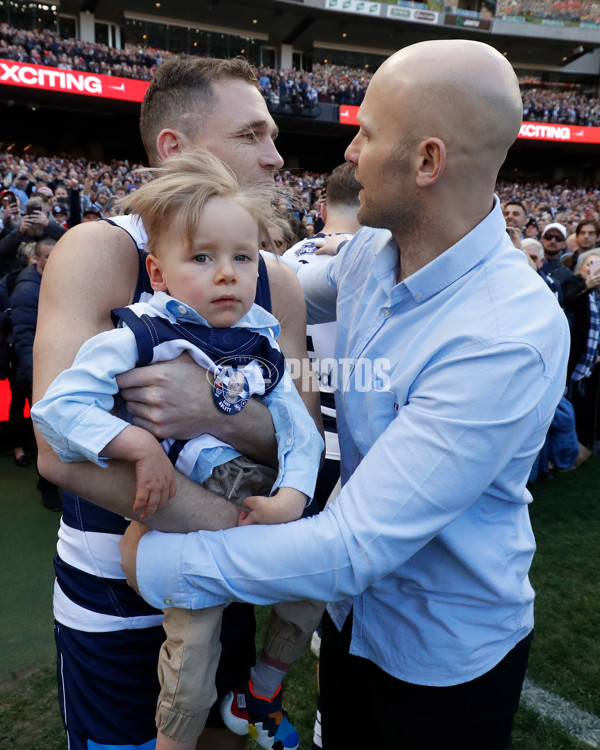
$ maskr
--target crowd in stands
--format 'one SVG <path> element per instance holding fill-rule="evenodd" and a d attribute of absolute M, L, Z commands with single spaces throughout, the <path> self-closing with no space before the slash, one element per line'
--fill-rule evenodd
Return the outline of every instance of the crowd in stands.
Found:
<path fill-rule="evenodd" d="M 521 18 L 528 20 L 538 19 L 580 24 L 580 23 L 596 25 L 600 23 L 600 4 L 594 0 L 499 0 L 496 7 L 496 17 Z"/>
<path fill-rule="evenodd" d="M 98 43 L 90 43 L 75 39 L 64 39 L 52 31 L 25 31 L 12 28 L 2 24 L 0 28 L 0 58 L 61 68 L 136 79 L 149 80 L 154 69 L 172 54 L 164 50 L 142 49 L 127 43 L 122 51 Z M 338 65 L 315 64 L 312 71 L 281 70 L 260 66 L 258 70 L 261 91 L 272 111 L 281 111 L 281 107 L 290 107 L 292 111 L 316 110 L 320 102 L 360 106 L 373 73 L 364 68 L 355 69 Z M 538 122 L 590 126 L 600 126 L 600 99 L 589 95 L 575 87 L 564 90 L 544 86 L 540 83 L 537 87 L 523 86 L 522 91 L 525 120 Z"/>
<path fill-rule="evenodd" d="M 523 119 L 527 121 L 588 126 L 600 126 L 600 99 L 588 96 L 580 91 L 562 91 L 551 88 L 532 87 L 522 90 L 523 108 Z"/>
<path fill-rule="evenodd" d="M 582 187 L 565 183 L 553 185 L 532 182 L 523 184 L 511 183 L 497 183 L 497 191 L 503 205 L 507 228 L 513 242 L 529 256 L 531 264 L 556 296 L 567 317 L 571 333 L 571 347 L 567 375 L 567 388 L 546 441 L 545 456 L 534 469 L 542 471 L 551 464 L 563 469 L 572 468 L 600 448 L 600 191 L 594 187 Z"/>
<path fill-rule="evenodd" d="M 320 102 L 360 106 L 372 75 L 362 69 L 352 69 L 339 66 L 326 66 L 316 65 L 312 72 L 308 72 L 292 70 L 282 71 L 262 66 L 258 68 L 260 89 L 271 109 L 281 104 L 289 104 L 293 107 L 297 102 L 308 108 L 315 107 Z"/>
<path fill-rule="evenodd" d="M 0 58 L 71 70 L 83 71 L 101 74 L 145 80 L 150 80 L 153 71 L 170 53 L 158 50 L 142 49 L 126 44 L 122 51 L 100 43 L 83 42 L 77 39 L 64 39 L 55 32 L 47 30 L 26 31 L 13 28 L 3 23 L 0 27 Z"/>

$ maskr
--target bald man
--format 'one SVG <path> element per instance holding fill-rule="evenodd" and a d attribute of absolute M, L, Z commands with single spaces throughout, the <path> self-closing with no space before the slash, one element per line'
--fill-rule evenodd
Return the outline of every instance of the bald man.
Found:
<path fill-rule="evenodd" d="M 522 114 L 518 81 L 508 61 L 491 47 L 475 41 L 425 41 L 390 56 L 374 76 L 359 112 L 360 130 L 345 153 L 361 185 L 359 218 L 363 227 L 330 263 L 327 274 L 306 264 L 301 277 L 312 323 L 337 319 L 337 402 L 343 486 L 339 497 L 317 517 L 277 527 L 255 526 L 212 534 L 127 536 L 121 548 L 128 578 L 152 604 L 201 607 L 232 599 L 264 603 L 309 597 L 329 601 L 321 652 L 321 692 L 323 700 L 323 747 L 398 747 L 425 750 L 502 750 L 509 746 L 533 630 L 533 592 L 527 576 L 535 548 L 527 508 L 531 498 L 525 484 L 564 388 L 568 350 L 568 327 L 553 295 L 509 239 L 494 187 L 498 171 L 519 131 Z"/>

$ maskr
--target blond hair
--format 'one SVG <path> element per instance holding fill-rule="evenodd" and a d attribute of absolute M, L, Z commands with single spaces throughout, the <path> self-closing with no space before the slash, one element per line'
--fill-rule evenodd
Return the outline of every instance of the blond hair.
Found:
<path fill-rule="evenodd" d="M 198 228 L 201 224 L 204 208 L 211 198 L 225 198 L 232 199 L 248 212 L 257 223 L 259 232 L 264 232 L 269 209 L 272 190 L 265 186 L 247 186 L 240 184 L 231 169 L 210 152 L 203 150 L 170 156 L 161 166 L 149 170 L 156 178 L 118 202 L 122 210 L 137 214 L 141 220 L 148 236 L 146 249 L 154 255 L 157 241 L 174 219 L 185 242 L 191 247 Z"/>

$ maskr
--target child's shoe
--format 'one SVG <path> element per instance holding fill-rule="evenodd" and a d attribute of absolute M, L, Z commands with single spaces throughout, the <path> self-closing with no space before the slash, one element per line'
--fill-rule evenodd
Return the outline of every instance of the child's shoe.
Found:
<path fill-rule="evenodd" d="M 296 750 L 299 746 L 299 737 L 294 727 L 290 722 L 285 711 L 282 707 L 281 697 L 282 691 L 281 685 L 271 700 L 257 696 L 253 693 L 251 681 L 247 682 L 245 688 L 231 692 L 222 700 L 220 707 L 220 713 L 225 724 L 230 730 L 239 735 L 249 734 L 261 747 L 267 750 Z"/>

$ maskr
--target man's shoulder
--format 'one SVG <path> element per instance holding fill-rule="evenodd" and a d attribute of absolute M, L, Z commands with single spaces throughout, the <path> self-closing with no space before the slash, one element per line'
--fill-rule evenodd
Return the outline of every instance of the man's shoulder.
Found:
<path fill-rule="evenodd" d="M 120 227 L 104 221 L 81 223 L 68 230 L 61 238 L 52 254 L 53 261 L 55 256 L 75 255 L 80 258 L 85 257 L 93 261 L 95 265 L 117 262 L 121 264 L 138 257 L 136 245 L 132 237 Z"/>
<path fill-rule="evenodd" d="M 97 300 L 104 299 L 111 307 L 122 307 L 132 300 L 137 286 L 140 269 L 140 259 L 135 244 L 132 239 L 125 231 L 106 222 L 91 222 L 78 225 L 67 231 L 54 248 L 44 272 L 44 279 L 48 278 L 48 282 L 42 284 L 46 288 L 51 281 L 57 295 L 67 294 L 77 297 L 80 292 L 88 296 L 92 293 Z"/>
<path fill-rule="evenodd" d="M 285 320 L 289 320 L 299 306 L 304 306 L 304 297 L 301 286 L 293 269 L 279 257 L 264 255 L 268 277 L 272 312 L 276 319 L 285 327 Z"/>
<path fill-rule="evenodd" d="M 298 283 L 294 271 L 290 268 L 288 264 L 279 257 L 265 254 L 263 256 L 265 261 L 271 293 L 276 292 L 278 286 L 282 285 L 286 286 L 291 285 L 293 286 Z"/>
<path fill-rule="evenodd" d="M 385 229 L 373 228 L 364 226 L 360 229 L 349 241 L 343 244 L 337 256 L 339 258 L 338 265 L 348 268 L 358 263 L 362 265 L 371 261 L 389 242 L 393 240 L 391 232 Z"/>

